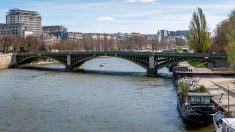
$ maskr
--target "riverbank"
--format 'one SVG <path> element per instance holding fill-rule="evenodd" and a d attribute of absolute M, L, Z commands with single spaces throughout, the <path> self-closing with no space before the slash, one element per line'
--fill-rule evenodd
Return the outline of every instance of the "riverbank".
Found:
<path fill-rule="evenodd" d="M 60 62 L 56 61 L 39 61 L 32 64 L 37 65 L 43 65 L 54 64 L 58 64 Z"/>
<path fill-rule="evenodd" d="M 220 71 L 213 71 L 207 68 L 194 68 L 186 62 L 184 62 L 179 64 L 180 67 L 188 67 L 188 69 L 192 69 L 193 70 L 188 70 L 178 71 L 174 72 L 175 76 L 178 77 L 187 76 L 199 78 L 198 85 L 204 85 L 207 89 L 210 94 L 213 95 L 213 101 L 217 104 L 224 110 L 228 112 L 229 111 L 234 118 L 235 116 L 235 79 L 232 71 L 228 72 Z M 224 94 L 223 95 L 219 103 L 219 100 L 222 94 Z M 229 91 L 228 89 L 229 86 Z M 229 93 L 229 97 L 228 95 Z"/>

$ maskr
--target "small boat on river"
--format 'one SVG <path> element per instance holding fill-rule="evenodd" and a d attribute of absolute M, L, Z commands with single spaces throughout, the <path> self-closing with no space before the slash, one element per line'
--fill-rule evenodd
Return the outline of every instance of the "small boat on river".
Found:
<path fill-rule="evenodd" d="M 103 67 L 108 67 L 108 64 L 105 62 L 103 62 L 98 66 Z"/>
<path fill-rule="evenodd" d="M 235 132 L 235 118 L 229 118 L 225 116 L 223 112 L 219 111 L 215 113 L 213 117 L 213 120 L 216 132 Z"/>

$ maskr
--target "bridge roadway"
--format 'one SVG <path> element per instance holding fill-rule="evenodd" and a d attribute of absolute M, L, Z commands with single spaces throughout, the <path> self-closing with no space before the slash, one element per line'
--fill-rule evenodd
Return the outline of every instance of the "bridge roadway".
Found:
<path fill-rule="evenodd" d="M 108 51 L 104 51 L 102 52 L 53 52 L 31 53 L 17 53 L 15 56 L 15 66 L 18 66 L 24 64 L 30 63 L 40 58 L 48 58 L 53 59 L 57 61 L 66 66 L 66 70 L 69 71 L 73 71 L 75 70 L 85 62 L 100 56 L 107 56 L 116 57 L 128 60 L 139 65 L 147 70 L 147 75 L 149 76 L 153 76 L 157 75 L 157 70 L 162 68 L 168 66 L 176 65 L 179 62 L 185 61 L 190 59 L 203 60 L 207 59 L 208 61 L 223 60 L 227 60 L 227 59 L 226 55 L 222 54 L 216 54 L 194 53 L 183 53 L 161 52 L 154 52 L 156 53 L 148 52 L 118 52 Z"/>

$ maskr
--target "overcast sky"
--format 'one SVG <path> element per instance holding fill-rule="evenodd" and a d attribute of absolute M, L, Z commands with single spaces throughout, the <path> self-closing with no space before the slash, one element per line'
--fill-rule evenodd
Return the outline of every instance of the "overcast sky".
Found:
<path fill-rule="evenodd" d="M 201 7 L 206 15 L 209 30 L 213 31 L 219 22 L 227 18 L 228 14 L 235 8 L 235 0 L 0 0 L 0 22 L 5 24 L 5 17 L 6 13 L 9 9 L 18 8 L 20 9 L 38 11 L 42 17 L 42 25 L 63 25 L 68 28 L 69 31 L 84 32 L 99 32 L 104 33 L 127 32 L 137 32 L 150 34 L 151 33 L 157 33 L 157 31 L 161 29 L 176 30 L 187 30 L 193 13 L 199 7 Z"/>

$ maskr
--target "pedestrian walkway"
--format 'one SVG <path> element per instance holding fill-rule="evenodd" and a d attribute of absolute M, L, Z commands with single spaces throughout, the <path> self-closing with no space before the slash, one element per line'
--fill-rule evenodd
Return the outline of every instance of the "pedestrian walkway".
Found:
<path fill-rule="evenodd" d="M 229 111 L 231 111 L 233 116 L 235 117 L 235 86 L 234 81 L 235 83 L 234 77 L 226 77 L 218 75 L 198 75 L 197 77 L 200 79 L 198 83 L 198 85 L 204 85 L 213 96 L 214 96 L 213 99 L 215 102 L 219 103 L 220 106 L 227 111 L 228 111 L 228 102 L 229 104 Z M 219 101 L 220 98 L 222 93 L 224 93 L 223 94 L 222 98 L 220 102 Z M 229 88 L 229 102 L 228 99 L 228 86 Z"/>

